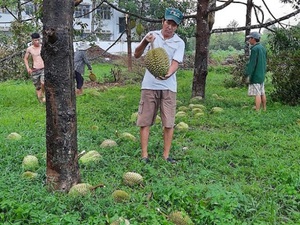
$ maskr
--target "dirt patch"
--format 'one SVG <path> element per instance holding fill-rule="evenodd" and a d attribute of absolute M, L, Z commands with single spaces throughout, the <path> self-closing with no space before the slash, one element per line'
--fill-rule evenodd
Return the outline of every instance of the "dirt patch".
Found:
<path fill-rule="evenodd" d="M 95 60 L 103 60 L 105 58 L 111 60 L 115 60 L 120 59 L 120 56 L 111 54 L 107 52 L 105 52 L 105 50 L 96 45 L 91 47 L 87 50 L 87 55 L 88 59 L 92 61 Z"/>

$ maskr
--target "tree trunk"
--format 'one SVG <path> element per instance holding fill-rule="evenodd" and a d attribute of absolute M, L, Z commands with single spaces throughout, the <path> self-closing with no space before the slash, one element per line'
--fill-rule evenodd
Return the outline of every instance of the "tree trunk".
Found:
<path fill-rule="evenodd" d="M 77 155 L 77 128 L 76 107 L 73 56 L 73 24 L 74 0 L 43 0 L 43 40 L 42 55 L 45 65 L 45 79 L 46 101 L 46 136 L 47 158 L 47 168 L 46 172 L 47 178 L 47 184 L 50 190 L 59 190 L 66 193 L 72 186 L 80 181 L 80 176 Z"/>
<path fill-rule="evenodd" d="M 207 68 L 208 66 L 208 50 L 210 34 L 210 28 L 212 28 L 213 20 L 214 16 L 212 13 L 211 17 L 212 17 L 210 21 L 208 21 L 208 17 L 209 0 L 198 0 L 197 7 L 197 12 L 196 41 L 195 64 L 193 80 L 192 91 L 192 97 L 196 97 L 201 96 L 204 100 L 205 96 L 206 79 L 208 72 Z"/>
<path fill-rule="evenodd" d="M 247 0 L 246 18 L 246 20 L 245 26 L 247 27 L 250 27 L 251 25 L 251 16 L 253 5 L 253 0 Z M 250 51 L 249 46 L 248 42 L 247 44 L 247 40 L 246 36 L 250 34 L 250 28 L 247 28 L 245 31 L 245 46 L 244 51 L 246 56 L 249 56 Z"/>
<path fill-rule="evenodd" d="M 131 72 L 132 70 L 132 50 L 131 45 L 132 41 L 131 32 L 131 19 L 129 15 L 126 20 L 127 37 L 127 48 L 128 64 L 128 71 Z"/>

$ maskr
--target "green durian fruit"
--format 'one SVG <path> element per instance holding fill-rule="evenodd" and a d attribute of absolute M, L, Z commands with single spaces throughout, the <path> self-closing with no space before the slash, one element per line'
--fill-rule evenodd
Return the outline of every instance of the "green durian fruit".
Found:
<path fill-rule="evenodd" d="M 132 113 L 130 120 L 132 122 L 136 122 L 136 121 L 138 117 L 138 112 L 133 112 L 135 113 Z"/>
<path fill-rule="evenodd" d="M 21 135 L 15 132 L 10 133 L 7 137 L 7 139 L 14 140 L 19 140 L 23 137 Z"/>
<path fill-rule="evenodd" d="M 134 20 L 130 20 L 129 28 L 132 29 L 136 26 L 136 21 Z"/>
<path fill-rule="evenodd" d="M 33 179 L 37 178 L 38 174 L 39 173 L 35 173 L 30 171 L 27 171 L 23 173 L 22 176 L 24 178 L 29 179 Z"/>
<path fill-rule="evenodd" d="M 114 140 L 108 139 L 107 139 L 103 141 L 100 146 L 102 148 L 108 148 L 117 146 L 117 144 Z"/>
<path fill-rule="evenodd" d="M 175 129 L 182 130 L 180 131 L 185 131 L 189 129 L 189 128 L 188 124 L 187 124 L 183 122 L 179 122 L 175 127 Z"/>
<path fill-rule="evenodd" d="M 98 79 L 97 78 L 96 75 L 92 72 L 90 72 L 89 77 L 90 80 L 94 82 Z"/>
<path fill-rule="evenodd" d="M 177 109 L 180 111 L 185 111 L 183 112 L 188 111 L 188 107 L 184 106 L 181 106 Z"/>
<path fill-rule="evenodd" d="M 137 24 L 136 29 L 136 31 L 137 35 L 141 36 L 144 31 L 144 28 L 142 24 L 141 23 Z"/>
<path fill-rule="evenodd" d="M 203 113 L 203 110 L 200 108 L 193 108 L 192 111 L 194 114 L 199 113 Z"/>
<path fill-rule="evenodd" d="M 130 224 L 129 220 L 122 217 L 119 218 L 110 224 L 111 225 L 130 225 Z"/>
<path fill-rule="evenodd" d="M 222 113 L 224 111 L 223 108 L 219 107 L 213 107 L 211 111 L 213 113 Z"/>
<path fill-rule="evenodd" d="M 24 170 L 35 171 L 39 166 L 39 162 L 37 157 L 32 155 L 28 155 L 24 157 L 22 164 L 22 166 Z"/>
<path fill-rule="evenodd" d="M 124 202 L 130 199 L 130 197 L 128 193 L 122 190 L 115 190 L 112 194 L 112 196 L 115 202 Z"/>
<path fill-rule="evenodd" d="M 126 185 L 133 186 L 139 184 L 141 184 L 143 182 L 143 178 L 140 174 L 133 172 L 128 172 L 123 175 L 123 180 Z"/>
<path fill-rule="evenodd" d="M 69 191 L 68 195 L 75 197 L 80 196 L 86 195 L 87 194 L 91 192 L 92 185 L 91 185 L 87 183 L 78 183 L 80 184 L 73 185 Z"/>
<path fill-rule="evenodd" d="M 193 225 L 193 222 L 192 221 L 187 214 L 183 213 L 180 211 L 177 211 L 170 213 L 169 218 L 169 220 L 175 224 L 176 225 Z"/>
<path fill-rule="evenodd" d="M 178 111 L 175 116 L 176 118 L 179 117 L 185 117 L 187 115 L 186 112 L 182 111 Z"/>
<path fill-rule="evenodd" d="M 167 73 L 169 68 L 169 58 L 167 53 L 163 48 L 159 47 L 160 48 L 155 48 L 148 51 L 145 56 L 145 63 L 146 67 L 151 74 L 156 77 L 163 77 L 168 74 Z"/>
<path fill-rule="evenodd" d="M 94 150 L 90 151 L 83 155 L 83 156 L 79 158 L 79 162 L 84 165 L 86 165 L 94 162 L 98 162 L 102 157 L 101 157 L 100 153 Z"/>
<path fill-rule="evenodd" d="M 136 137 L 130 133 L 128 132 L 119 133 L 118 131 L 114 132 L 116 133 L 117 137 L 122 138 L 120 139 L 127 140 L 136 141 Z"/>

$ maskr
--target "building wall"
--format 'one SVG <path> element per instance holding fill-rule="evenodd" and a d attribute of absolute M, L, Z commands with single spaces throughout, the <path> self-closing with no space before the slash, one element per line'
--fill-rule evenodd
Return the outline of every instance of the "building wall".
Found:
<path fill-rule="evenodd" d="M 99 31 L 105 35 L 102 37 L 106 37 L 107 41 L 113 41 L 115 40 L 119 37 L 120 33 L 120 29 L 119 18 L 123 18 L 123 21 L 125 16 L 125 15 L 111 8 L 111 10 L 110 19 L 105 19 L 101 20 L 101 31 Z M 0 31 L 8 31 L 10 26 L 10 24 L 14 19 L 14 17 L 0 8 Z M 74 14 L 75 21 L 87 24 L 87 26 L 84 31 L 87 34 L 91 33 L 92 29 L 92 15 L 90 14 L 86 15 L 87 18 L 80 17 L 76 18 L 76 11 Z M 89 9 L 90 10 L 81 10 L 82 13 L 87 12 L 92 10 L 92 1 L 90 0 L 84 0 L 80 5 L 76 7 L 78 11 L 78 8 L 83 8 L 88 5 Z M 80 26 L 75 24 L 73 28 L 78 29 L 82 28 Z M 24 18 L 29 16 L 24 13 L 22 13 Z"/>

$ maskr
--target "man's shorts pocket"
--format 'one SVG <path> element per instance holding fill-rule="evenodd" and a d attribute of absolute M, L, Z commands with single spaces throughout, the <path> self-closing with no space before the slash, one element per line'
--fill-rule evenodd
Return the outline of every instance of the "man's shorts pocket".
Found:
<path fill-rule="evenodd" d="M 138 114 L 142 114 L 144 105 L 144 101 L 141 100 L 139 103 Z"/>

